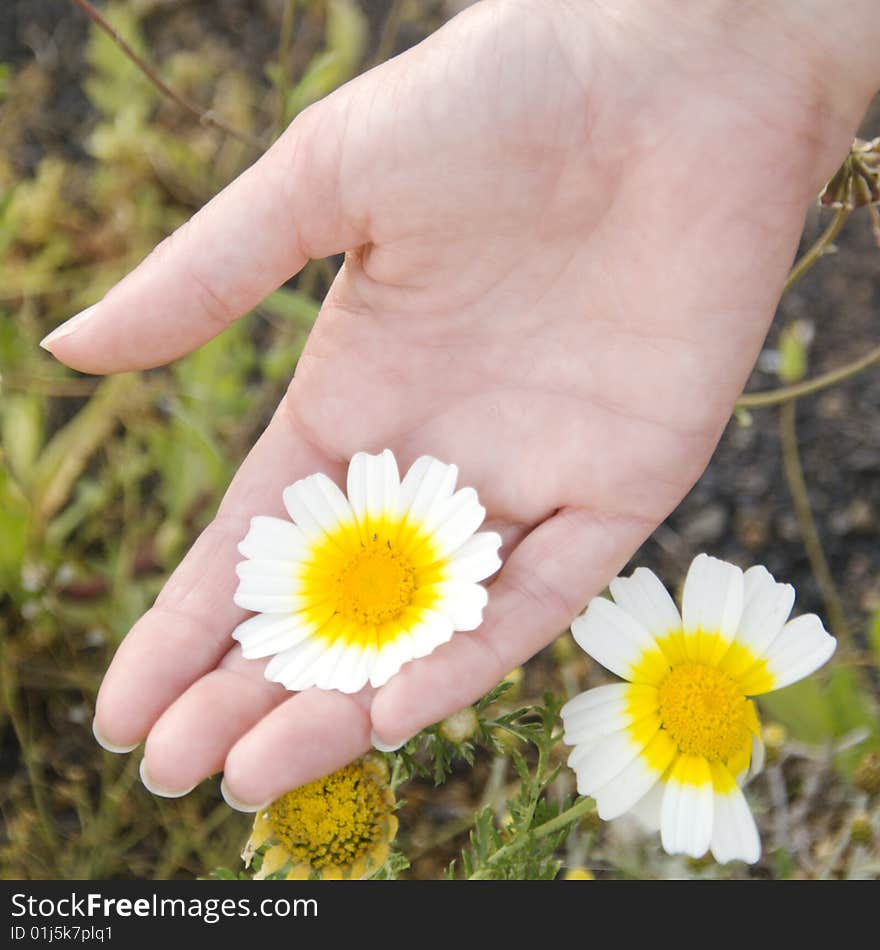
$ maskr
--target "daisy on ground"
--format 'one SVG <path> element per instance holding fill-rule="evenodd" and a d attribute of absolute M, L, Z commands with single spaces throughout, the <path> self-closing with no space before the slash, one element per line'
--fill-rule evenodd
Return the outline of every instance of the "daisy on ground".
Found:
<path fill-rule="evenodd" d="M 389 784 L 388 768 L 381 756 L 369 755 L 327 776 L 286 793 L 256 815 L 251 835 L 242 854 L 245 866 L 250 867 L 255 854 L 262 848 L 262 860 L 254 879 L 264 879 L 269 876 L 282 876 L 286 879 L 364 879 L 376 873 L 388 858 L 390 845 L 397 833 L 398 821 L 393 812 L 397 801 Z"/>
<path fill-rule="evenodd" d="M 777 583 L 764 566 L 745 570 L 702 553 L 693 560 L 684 585 L 681 614 L 658 578 L 649 569 L 639 568 L 628 578 L 619 577 L 610 583 L 611 600 L 597 596 L 572 624 L 573 637 L 589 655 L 627 682 L 590 689 L 569 701 L 562 709 L 565 743 L 574 747 L 568 760 L 577 777 L 578 793 L 596 798 L 598 815 L 607 821 L 632 810 L 650 830 L 659 831 L 666 852 L 700 857 L 710 850 L 719 863 L 736 860 L 755 863 L 760 856 L 759 832 L 740 786 L 763 767 L 764 750 L 754 696 L 784 687 L 812 673 L 830 658 L 837 644 L 813 613 L 788 620 L 796 596 L 791 585 Z"/>

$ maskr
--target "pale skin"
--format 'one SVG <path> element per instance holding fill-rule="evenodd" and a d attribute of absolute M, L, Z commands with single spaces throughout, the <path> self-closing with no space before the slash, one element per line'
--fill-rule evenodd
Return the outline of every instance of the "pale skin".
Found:
<path fill-rule="evenodd" d="M 162 365 L 200 346 L 313 258 L 348 252 L 279 409 L 236 475 L 214 519 L 118 650 L 99 692 L 94 729 L 105 745 L 126 749 L 144 741 L 144 779 L 158 794 L 179 795 L 221 770 L 229 803 L 247 810 L 355 759 L 376 739 L 391 746 L 471 702 L 559 634 L 683 497 L 705 468 L 760 350 L 796 249 L 808 206 L 844 155 L 880 77 L 871 51 L 880 47 L 872 0 L 779 0 L 775 3 L 486 0 L 459 16 L 418 47 L 360 77 L 300 116 L 267 154 L 162 245 L 81 320 L 66 325 L 46 345 L 59 360 L 84 372 L 105 373 Z M 313 689 L 296 695 L 263 679 L 264 661 L 245 661 L 229 633 L 248 613 L 234 606 L 236 547 L 254 514 L 282 514 L 281 488 L 320 470 L 341 482 L 352 453 L 392 448 L 404 470 L 421 453 L 459 464 L 462 484 L 475 486 L 505 544 L 483 625 L 402 669 L 385 687 L 353 696 Z"/>

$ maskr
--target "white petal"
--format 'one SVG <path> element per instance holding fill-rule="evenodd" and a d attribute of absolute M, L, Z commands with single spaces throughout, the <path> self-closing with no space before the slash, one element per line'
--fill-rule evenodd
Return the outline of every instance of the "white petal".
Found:
<path fill-rule="evenodd" d="M 290 658 L 283 672 L 281 681 L 286 689 L 293 691 L 301 691 L 317 685 L 316 674 L 329 649 L 326 642 L 319 638 L 311 638 L 302 642 L 300 651 Z"/>
<path fill-rule="evenodd" d="M 347 480 L 347 491 L 350 504 L 359 522 L 363 523 L 366 519 L 377 519 L 383 516 L 397 516 L 400 511 L 400 480 L 396 460 L 391 451 L 386 449 L 380 455 L 371 455 L 361 452 L 353 456 L 349 465 Z"/>
<path fill-rule="evenodd" d="M 632 806 L 630 813 L 638 822 L 644 831 L 652 834 L 661 830 L 661 819 L 662 805 L 665 792 L 665 782 L 659 781 L 648 791 L 644 797 Z"/>
<path fill-rule="evenodd" d="M 385 684 L 389 679 L 399 671 L 402 665 L 413 658 L 414 646 L 413 641 L 409 635 L 400 635 L 392 642 L 382 646 L 378 651 L 370 673 L 370 685 L 377 688 Z"/>
<path fill-rule="evenodd" d="M 347 644 L 341 637 L 328 646 L 321 656 L 314 664 L 311 671 L 314 678 L 314 685 L 323 690 L 339 689 L 336 678 L 338 668 L 342 662 L 347 651 Z"/>
<path fill-rule="evenodd" d="M 721 864 L 735 860 L 740 860 L 752 864 L 759 860 L 761 851 L 760 840 L 754 818 L 742 792 L 737 785 L 727 792 L 714 794 L 714 814 L 711 841 L 711 850 L 714 857 Z"/>
<path fill-rule="evenodd" d="M 781 688 L 803 678 L 813 672 L 825 663 L 835 651 L 837 641 L 825 629 L 819 617 L 813 614 L 806 614 L 788 622 L 770 646 L 764 657 L 769 671 L 774 679 L 773 689 Z"/>
<path fill-rule="evenodd" d="M 418 658 L 428 655 L 441 645 L 449 641 L 453 635 L 454 629 L 451 619 L 443 614 L 432 611 L 423 611 L 420 621 L 414 625 L 410 632 L 413 642 L 413 657 Z"/>
<path fill-rule="evenodd" d="M 251 519 L 248 533 L 238 546 L 239 552 L 246 557 L 296 562 L 303 558 L 308 548 L 308 542 L 300 529 L 289 521 L 269 516 L 256 516 Z"/>
<path fill-rule="evenodd" d="M 647 630 L 657 638 L 661 638 L 672 632 L 680 630 L 682 625 L 681 618 L 672 598 L 666 589 L 654 573 L 648 569 L 639 567 L 629 578 L 617 577 L 609 584 L 612 597 L 619 606 L 638 621 Z"/>
<path fill-rule="evenodd" d="M 374 644 L 370 644 L 359 651 L 360 657 L 357 665 L 351 675 L 351 682 L 358 682 L 362 684 L 361 689 L 369 681 L 370 673 L 375 663 L 377 652 L 376 648 Z"/>
<path fill-rule="evenodd" d="M 598 816 L 604 820 L 611 820 L 620 816 L 627 812 L 643 798 L 659 781 L 661 773 L 649 767 L 642 755 L 635 757 L 616 777 L 595 792 Z"/>
<path fill-rule="evenodd" d="M 348 694 L 357 692 L 365 686 L 368 678 L 363 662 L 364 651 L 340 636 L 333 643 L 314 664 L 310 671 L 314 678 L 314 684 L 318 689 L 335 690 Z"/>
<path fill-rule="evenodd" d="M 239 562 L 236 566 L 236 572 L 239 578 L 238 592 L 242 594 L 252 593 L 285 596 L 299 593 L 300 585 L 297 579 L 299 568 L 296 564 L 286 561 L 260 560 L 255 559 Z"/>
<path fill-rule="evenodd" d="M 695 757 L 681 756 L 673 769 L 665 788 L 661 813 L 661 838 L 664 849 L 670 854 L 684 854 L 696 858 L 702 857 L 709 849 L 712 837 L 714 792 L 708 763 L 704 760 L 692 762 L 688 769 L 691 774 L 698 776 L 698 781 L 677 781 L 676 774 L 684 770 L 678 768 L 682 760 Z"/>
<path fill-rule="evenodd" d="M 585 712 L 597 706 L 602 705 L 616 697 L 624 697 L 629 687 L 626 683 L 614 683 L 586 690 L 566 702 L 560 710 L 564 723 L 568 717 L 577 713 Z"/>
<path fill-rule="evenodd" d="M 628 701 L 626 684 L 614 684 L 607 687 L 600 687 L 583 695 L 600 692 L 600 698 L 588 706 L 566 711 L 564 706 L 562 713 L 564 732 L 563 742 L 568 745 L 580 745 L 594 743 L 608 735 L 626 728 L 631 718 L 625 714 Z"/>
<path fill-rule="evenodd" d="M 683 594 L 683 623 L 686 634 L 700 630 L 710 633 L 718 633 L 727 643 L 733 638 L 742 615 L 744 592 L 743 572 L 737 566 L 701 553 L 692 562 L 686 578 Z"/>
<path fill-rule="evenodd" d="M 485 518 L 485 509 L 479 503 L 476 491 L 470 487 L 461 489 L 439 507 L 434 525 L 425 525 L 426 529 L 431 530 L 432 542 L 436 544 L 442 554 L 451 555 L 463 546 L 466 541 L 477 531 Z"/>
<path fill-rule="evenodd" d="M 746 783 L 762 772 L 765 762 L 765 746 L 761 738 L 757 736 L 752 736 L 752 754 L 747 774 L 744 778 Z"/>
<path fill-rule="evenodd" d="M 449 581 L 433 586 L 440 599 L 433 605 L 433 609 L 449 617 L 456 631 L 474 631 L 482 623 L 483 611 L 488 602 L 488 592 L 479 584 L 457 581 Z"/>
<path fill-rule="evenodd" d="M 435 524 L 437 512 L 451 496 L 454 490 L 459 471 L 455 465 L 448 465 L 430 456 L 421 456 L 410 468 L 402 480 L 400 492 L 401 510 L 408 512 L 408 519 L 413 522 L 421 522 L 429 526 Z"/>
<path fill-rule="evenodd" d="M 293 593 L 272 593 L 250 590 L 246 586 L 243 590 L 241 584 L 233 596 L 234 603 L 241 608 L 257 612 L 279 614 L 288 614 L 298 611 L 302 605 L 301 598 Z"/>
<path fill-rule="evenodd" d="M 319 658 L 327 649 L 326 641 L 318 637 L 310 637 L 301 641 L 294 646 L 274 656 L 267 665 L 264 675 L 267 680 L 282 683 L 287 689 L 299 689 L 314 685 L 313 677 L 304 686 L 292 685 L 301 679 L 304 672 L 308 673 Z"/>
<path fill-rule="evenodd" d="M 571 629 L 575 640 L 587 653 L 609 670 L 626 679 L 645 653 L 658 650 L 656 642 L 649 632 L 635 619 L 618 606 L 605 598 L 597 597 L 591 601 L 586 611 L 572 622 Z"/>
<path fill-rule="evenodd" d="M 792 585 L 777 583 L 769 572 L 763 566 L 753 566 L 744 573 L 744 607 L 736 637 L 738 641 L 748 648 L 751 654 L 757 658 L 761 657 L 780 632 L 788 617 L 794 604 L 795 592 Z"/>
<path fill-rule="evenodd" d="M 236 627 L 231 636 L 241 644 L 243 657 L 253 659 L 266 657 L 290 648 L 313 632 L 313 627 L 297 614 L 266 614 L 257 615 L 246 620 Z"/>
<path fill-rule="evenodd" d="M 284 503 L 290 515 L 307 538 L 312 539 L 334 531 L 341 525 L 353 523 L 354 518 L 351 507 L 340 489 L 324 474 L 318 473 L 300 480 L 289 486 L 283 492 Z"/>
<path fill-rule="evenodd" d="M 358 692 L 365 686 L 368 680 L 368 674 L 364 661 L 364 650 L 348 644 L 339 660 L 334 673 L 332 686 L 328 687 L 347 694 Z M 320 681 L 316 684 L 320 686 Z"/>
<path fill-rule="evenodd" d="M 473 582 L 479 582 L 494 574 L 501 566 L 501 560 L 498 553 L 501 543 L 501 536 L 494 532 L 479 532 L 471 537 L 455 551 L 446 568 L 446 572 L 451 578 Z"/>
<path fill-rule="evenodd" d="M 713 665 L 720 661 L 736 633 L 742 615 L 744 591 L 743 573 L 737 566 L 701 553 L 692 562 L 686 579 L 683 594 L 682 614 L 684 631 L 684 646 L 690 660 Z"/>
<path fill-rule="evenodd" d="M 569 758 L 569 766 L 576 772 L 578 793 L 582 795 L 593 795 L 614 778 L 640 753 L 651 736 L 647 736 L 645 742 L 637 742 L 627 729 L 612 734 L 591 745 L 576 746 Z"/>

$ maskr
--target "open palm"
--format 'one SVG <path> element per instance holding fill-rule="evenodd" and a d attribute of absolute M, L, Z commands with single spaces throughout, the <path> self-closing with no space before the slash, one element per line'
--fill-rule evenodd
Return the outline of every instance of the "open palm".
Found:
<path fill-rule="evenodd" d="M 708 462 L 760 348 L 800 234 L 806 205 L 844 153 L 859 113 L 839 116 L 817 109 L 794 64 L 782 73 L 720 32 L 684 21 L 659 44 L 597 5 L 501 1 L 478 4 L 415 49 L 361 77 L 302 114 L 274 147 L 77 323 L 48 343 L 62 361 L 91 373 L 140 368 L 166 362 L 203 343 L 314 257 L 347 252 L 280 408 L 234 480 L 216 517 L 120 648 L 100 692 L 95 729 L 106 744 L 126 748 L 147 738 L 144 778 L 159 793 L 179 794 L 221 769 L 228 798 L 252 807 L 357 757 L 375 737 L 393 744 L 475 699 L 561 631 L 686 493 Z M 264 661 L 245 661 L 229 633 L 247 614 L 234 605 L 236 546 L 255 514 L 280 514 L 282 487 L 317 470 L 340 480 L 353 453 L 389 447 L 405 468 L 421 453 L 456 463 L 488 509 L 487 525 L 503 534 L 505 566 L 491 585 L 484 625 L 406 667 L 381 690 L 350 696 L 314 689 L 293 695 L 263 678 Z"/>

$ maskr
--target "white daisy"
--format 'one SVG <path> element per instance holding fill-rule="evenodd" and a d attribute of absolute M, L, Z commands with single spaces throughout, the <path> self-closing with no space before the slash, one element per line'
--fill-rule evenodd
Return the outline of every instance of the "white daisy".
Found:
<path fill-rule="evenodd" d="M 628 578 L 617 578 L 609 585 L 614 602 L 599 596 L 571 625 L 577 643 L 599 663 L 629 682 L 591 689 L 570 700 L 562 709 L 565 743 L 574 746 L 568 764 L 576 772 L 578 793 L 596 798 L 599 817 L 610 820 L 632 810 L 649 829 L 659 830 L 665 851 L 699 857 L 710 850 L 717 861 L 742 860 L 753 864 L 760 857 L 760 842 L 755 823 L 740 786 L 763 766 L 763 747 L 756 707 L 748 697 L 781 688 L 812 673 L 832 655 L 837 644 L 814 614 L 786 622 L 795 600 L 791 585 L 777 583 L 766 569 L 757 565 L 744 572 L 732 564 L 701 554 L 691 564 L 684 587 L 681 615 L 664 587 L 651 571 L 640 567 Z"/>
<path fill-rule="evenodd" d="M 350 460 L 346 495 L 324 474 L 311 475 L 286 488 L 282 497 L 292 521 L 266 516 L 255 517 L 238 551 L 248 559 L 239 563 L 235 604 L 259 614 L 241 623 L 233 632 L 246 658 L 272 657 L 265 671 L 265 677 L 295 691 L 313 686 L 353 693 L 368 683 L 380 687 L 409 660 L 427 655 L 457 632 L 478 628 L 489 595 L 480 582 L 499 569 L 500 536 L 492 532 L 476 532 L 486 516 L 473 488 L 455 490 L 458 468 L 424 455 L 414 463 L 401 482 L 394 456 L 388 449 L 379 455 L 357 454 Z"/>

